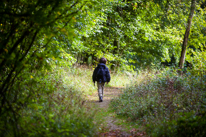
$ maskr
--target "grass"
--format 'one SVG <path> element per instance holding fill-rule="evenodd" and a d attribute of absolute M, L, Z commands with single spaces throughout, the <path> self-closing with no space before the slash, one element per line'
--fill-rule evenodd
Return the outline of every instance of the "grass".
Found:
<path fill-rule="evenodd" d="M 160 135 L 160 130 L 164 130 L 161 128 L 167 127 L 168 122 L 175 120 L 177 120 L 182 117 L 181 113 L 187 113 L 191 112 L 194 114 L 200 114 L 206 110 L 206 108 L 204 104 L 205 100 L 205 79 L 199 76 L 195 76 L 188 73 L 184 76 L 180 76 L 174 71 L 170 69 L 161 70 L 145 71 L 141 73 L 137 76 L 137 81 L 133 83 L 133 85 L 127 87 L 122 95 L 112 101 L 111 108 L 119 115 L 125 117 L 129 121 L 139 124 L 147 128 L 147 132 L 153 136 Z"/>
<path fill-rule="evenodd" d="M 75 67 L 70 69 L 66 69 L 66 81 L 72 81 L 72 83 L 75 87 L 76 88 L 82 91 L 84 91 L 84 93 L 86 99 L 88 95 L 91 100 L 91 95 L 93 95 L 97 93 L 97 87 L 95 86 L 94 85 L 92 81 L 93 68 L 89 68 L 86 66 L 81 66 L 79 67 Z M 119 87 L 123 88 L 127 86 L 133 81 L 135 80 L 135 77 L 134 77 L 136 74 L 129 72 L 119 73 L 111 72 L 110 70 L 111 75 L 111 79 L 110 83 L 105 85 L 107 87 Z M 105 119 L 107 116 L 111 116 L 114 117 L 115 115 L 111 109 L 102 108 L 100 109 L 96 107 L 98 106 L 93 106 L 93 108 L 98 109 L 95 114 L 95 117 L 96 121 L 100 121 L 99 131 L 102 132 L 108 132 L 109 129 L 105 128 L 107 127 Z M 117 125 L 121 120 L 122 119 L 116 118 L 118 122 L 117 121 Z M 127 130 L 129 131 L 131 128 Z"/>
<path fill-rule="evenodd" d="M 146 130 L 150 136 L 169 136 L 176 135 L 177 131 L 179 134 L 179 129 L 187 129 L 179 123 L 186 120 L 191 122 L 183 123 L 193 127 L 193 129 L 200 129 L 205 126 L 198 127 L 198 123 L 206 124 L 202 118 L 206 111 L 206 94 L 205 96 L 206 87 L 205 74 L 200 73 L 196 73 L 192 71 L 182 76 L 178 75 L 175 71 L 170 69 L 154 70 L 149 70 L 139 71 L 138 75 L 134 73 L 128 72 L 116 73 L 111 71 L 111 81 L 107 87 L 119 87 L 123 88 L 123 93 L 112 100 L 109 110 L 106 108 L 100 109 L 93 103 L 89 103 L 88 98 L 97 94 L 97 87 L 93 85 L 92 78 L 93 68 L 89 68 L 84 66 L 79 67 L 75 66 L 70 68 L 66 68 L 54 66 L 51 72 L 26 73 L 22 76 L 21 81 L 16 83 L 14 91 L 19 91 L 20 94 L 16 98 L 11 95 L 11 101 L 17 98 L 19 104 L 24 104 L 21 102 L 25 101 L 24 105 L 16 112 L 19 114 L 16 120 L 12 113 L 6 113 L 0 117 L 1 120 L 0 125 L 0 135 L 3 136 L 15 135 L 28 136 L 40 136 L 45 135 L 50 136 L 54 136 L 58 135 L 63 136 L 95 136 L 99 132 L 108 132 L 108 131 L 105 119 L 108 116 L 114 117 L 116 125 L 120 125 L 128 131 L 139 132 L 143 134 Z M 181 126 L 175 126 L 179 124 Z"/>
<path fill-rule="evenodd" d="M 65 73 L 63 77 L 64 77 L 65 81 L 70 81 L 70 84 L 73 85 L 74 88 L 80 90 L 85 95 L 92 95 L 95 91 L 96 93 L 96 88 L 93 83 L 92 80 L 92 70 L 87 67 L 84 66 L 84 67 L 65 68 Z"/>
<path fill-rule="evenodd" d="M 71 83 L 75 88 L 80 90 L 84 92 L 82 93 L 85 95 L 92 95 L 92 94 L 97 92 L 97 88 L 96 85 L 97 85 L 96 83 L 94 87 L 94 84 L 92 80 L 92 76 L 94 68 L 90 68 L 86 66 L 78 66 L 80 67 L 75 66 L 72 68 L 67 68 L 65 69 L 66 73 L 62 75 L 64 75 L 66 81 L 70 81 L 70 85 Z M 111 72 L 110 70 L 111 80 L 107 86 L 107 84 L 104 86 L 111 87 L 125 87 L 131 83 L 134 79 L 134 75 L 136 74 L 129 72 L 119 73 Z"/>
<path fill-rule="evenodd" d="M 93 132 L 97 132 L 99 131 L 104 132 L 108 131 L 105 119 L 108 115 L 111 115 L 111 112 L 105 108 L 100 109 L 92 103 L 83 103 L 88 101 L 88 96 L 90 96 L 97 93 L 97 86 L 94 86 L 94 84 L 92 80 L 93 69 L 83 66 L 78 67 L 74 66 L 73 68 L 58 68 L 60 67 L 55 68 L 53 72 L 56 77 L 54 81 L 59 84 L 59 85 L 56 90 L 52 97 L 55 102 L 57 102 L 61 100 L 62 103 L 57 103 L 58 107 L 60 104 L 60 109 L 66 107 L 67 104 L 71 104 L 71 101 L 75 105 L 67 110 L 74 114 L 74 117 L 79 117 L 80 121 L 77 122 L 81 123 L 81 119 L 83 121 L 87 121 L 89 125 L 94 127 L 87 128 L 92 131 L 93 136 L 95 133 Z M 111 72 L 111 82 L 107 85 L 106 83 L 106 86 L 111 87 L 121 87 L 125 86 L 130 83 L 133 76 L 129 73 L 126 74 L 114 73 Z M 54 108 L 55 109 L 51 109 L 51 112 L 55 111 L 56 112 L 58 111 Z M 90 119 L 90 121 L 89 122 L 86 120 Z M 65 95 L 67 95 L 67 98 L 65 98 Z M 63 120 L 62 122 L 66 119 L 61 119 Z M 58 98 L 58 100 L 56 99 L 54 98 Z M 63 112 L 67 112 L 66 110 Z M 66 101 L 65 103 L 62 102 Z M 48 97 L 45 98 L 48 99 Z M 53 78 L 55 77 L 50 77 Z M 51 83 L 54 84 L 56 83 Z M 63 97 L 63 101 L 62 100 Z"/>
<path fill-rule="evenodd" d="M 136 73 L 132 72 L 128 72 L 124 71 L 126 72 L 112 73 L 111 74 L 111 82 L 109 84 L 110 87 L 125 87 L 132 83 L 135 79 Z"/>
<path fill-rule="evenodd" d="M 93 136 L 97 133 L 100 121 L 100 120 L 94 118 L 96 112 L 96 108 L 92 107 L 92 105 L 85 104 L 86 100 L 85 99 L 85 94 L 90 94 L 93 92 L 91 90 L 87 90 L 87 86 L 85 81 L 88 80 L 87 76 L 88 73 L 83 74 L 84 70 L 74 70 L 70 69 L 70 71 L 64 68 L 53 66 L 53 70 L 49 72 L 45 71 L 40 71 L 33 73 L 25 73 L 17 78 L 21 81 L 17 81 L 13 87 L 12 91 L 10 95 L 11 100 L 9 100 L 13 107 L 13 111 L 7 111 L 10 109 L 3 109 L 3 112 L 0 118 L 0 136 L 63 136 Z M 92 86 L 87 85 L 92 89 Z M 15 111 L 16 115 L 13 115 Z M 19 96 L 14 96 L 16 94 Z"/>

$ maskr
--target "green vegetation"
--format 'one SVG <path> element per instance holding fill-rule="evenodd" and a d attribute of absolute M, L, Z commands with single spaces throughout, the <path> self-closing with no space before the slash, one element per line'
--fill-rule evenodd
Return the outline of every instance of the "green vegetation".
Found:
<path fill-rule="evenodd" d="M 206 0 L 200 0 L 79 0 L 0 0 L 0 7 L 0 128 L 0 136 L 57 136 L 93 136 L 98 130 L 99 121 L 95 119 L 95 107 L 85 104 L 87 97 L 97 91 L 91 80 L 93 68 L 98 64 L 98 59 L 103 56 L 107 58 L 107 65 L 112 73 L 111 81 L 108 87 L 127 87 L 124 94 L 111 103 L 118 115 L 127 116 L 132 122 L 143 123 L 147 126 L 147 132 L 153 135 L 162 136 L 167 133 L 173 136 L 186 134 L 178 132 L 186 125 L 193 129 L 197 127 L 196 122 L 204 124 L 205 112 L 205 77 L 206 61 Z M 179 68 L 178 73 L 174 70 L 159 69 L 166 66 Z M 192 134 L 198 136 L 201 129 L 197 131 L 195 129 Z M 160 68 L 155 71 L 147 72 L 153 68 Z M 171 133 L 174 127 L 175 133 Z M 187 120 L 191 122 L 185 124 Z"/>
<path fill-rule="evenodd" d="M 10 97 L 10 102 L 17 100 L 19 101 L 13 105 L 13 113 L 6 113 L 8 108 L 1 110 L 4 112 L 1 116 L 1 120 L 0 127 L 1 130 L 0 135 L 3 136 L 92 136 L 96 133 L 97 129 L 94 125 L 94 121 L 95 109 L 91 109 L 91 106 L 85 106 L 85 100 L 81 88 L 78 89 L 73 82 L 69 80 L 64 76 L 68 74 L 64 69 L 58 67 L 54 67 L 52 72 L 46 73 L 40 72 L 36 73 L 24 74 L 21 83 L 17 83 L 15 91 L 19 92 L 19 96 Z"/>
<path fill-rule="evenodd" d="M 204 129 L 206 124 L 205 120 L 206 104 L 206 96 L 205 92 L 206 88 L 205 83 L 205 73 L 201 73 L 197 76 L 191 75 L 191 73 L 189 72 L 183 76 L 178 75 L 175 70 L 167 69 L 161 70 L 154 70 L 147 72 L 145 71 L 140 73 L 137 78 L 137 82 L 134 82 L 134 84 L 126 88 L 123 94 L 119 97 L 113 100 L 111 104 L 113 108 L 117 115 L 125 116 L 128 120 L 139 123 L 140 125 L 145 124 L 147 133 L 149 133 L 153 136 L 180 136 L 184 135 L 186 136 L 190 135 L 201 136 L 205 135 Z M 189 134 L 188 130 L 192 130 Z"/>

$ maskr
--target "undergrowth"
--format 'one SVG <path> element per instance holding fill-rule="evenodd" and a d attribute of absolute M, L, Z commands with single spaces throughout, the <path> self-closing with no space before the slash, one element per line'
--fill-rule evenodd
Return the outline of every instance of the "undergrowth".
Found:
<path fill-rule="evenodd" d="M 67 68 L 65 69 L 66 73 L 65 75 L 67 76 L 66 79 L 68 81 L 77 89 L 81 90 L 84 95 L 90 95 L 94 93 L 97 93 L 97 85 L 96 83 L 94 87 L 94 84 L 92 80 L 92 76 L 94 69 L 95 68 L 90 68 L 86 66 L 82 65 L 83 66 L 75 66 L 72 68 Z M 131 83 L 134 79 L 134 76 L 137 75 L 133 72 L 112 72 L 110 69 L 111 80 L 108 85 L 106 83 L 105 86 L 108 87 L 125 87 Z"/>
<path fill-rule="evenodd" d="M 67 68 L 63 67 L 53 66 L 51 70 L 43 69 L 38 71 L 24 72 L 18 77 L 12 88 L 7 96 L 11 99 L 7 101 L 7 103 L 2 110 L 0 118 L 0 136 L 4 137 L 17 136 L 62 136 L 60 137 L 69 136 L 95 136 L 99 129 L 101 123 L 104 116 L 97 111 L 97 107 L 91 103 L 87 103 L 87 96 L 96 93 L 97 96 L 97 87 L 93 84 L 92 80 L 92 76 L 93 70 L 87 67 L 73 67 Z M 122 75 L 118 73 L 111 73 L 111 81 L 108 86 L 124 86 L 130 82 L 129 75 L 131 74 L 126 74 Z"/>
<path fill-rule="evenodd" d="M 183 76 L 179 76 L 176 72 L 170 69 L 163 69 L 165 70 L 145 71 L 140 73 L 137 77 L 137 81 L 133 83 L 133 85 L 129 86 L 125 89 L 124 93 L 117 98 L 112 101 L 111 106 L 116 113 L 121 116 L 127 117 L 128 120 L 141 124 L 145 127 L 147 132 L 153 136 L 172 136 L 187 135 L 186 130 L 183 130 L 184 128 L 189 130 L 190 129 L 198 128 L 194 124 L 187 128 L 185 127 L 191 124 L 195 119 L 198 121 L 202 121 L 202 125 L 198 126 L 199 131 L 193 135 L 198 136 L 205 135 L 204 128 L 206 124 L 205 120 L 206 102 L 206 95 L 205 93 L 206 89 L 205 85 L 206 83 L 205 74 L 197 75 L 192 75 L 192 73 L 188 73 Z M 185 123 L 182 125 L 179 123 Z M 191 123 L 185 122 L 190 121 Z"/>
<path fill-rule="evenodd" d="M 95 108 L 90 105 L 92 104 L 85 104 L 86 101 L 81 87 L 82 81 L 77 84 L 72 79 L 68 79 L 69 75 L 65 68 L 55 67 L 50 71 L 41 71 L 30 73 L 25 72 L 24 74 L 18 77 L 18 80 L 13 87 L 9 95 L 11 99 L 7 101 L 7 107 L 4 107 L 2 114 L 0 117 L 0 136 L 4 137 L 15 136 L 62 136 L 60 137 L 69 136 L 93 136 L 97 132 L 98 122 L 96 119 L 94 123 Z M 76 76 L 75 72 L 72 72 L 74 76 Z M 12 111 L 11 108 L 11 104 L 12 106 Z"/>

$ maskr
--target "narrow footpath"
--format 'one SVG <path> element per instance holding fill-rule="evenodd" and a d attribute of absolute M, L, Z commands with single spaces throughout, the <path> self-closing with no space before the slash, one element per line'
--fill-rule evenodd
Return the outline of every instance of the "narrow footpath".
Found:
<path fill-rule="evenodd" d="M 140 133 L 136 134 L 137 133 L 133 134 L 134 133 L 130 131 L 130 132 L 125 130 L 122 126 L 115 124 L 117 123 L 119 119 L 114 116 L 117 114 L 109 112 L 109 105 L 111 101 L 113 98 L 118 96 L 121 92 L 121 88 L 115 87 L 106 87 L 104 91 L 104 95 L 103 102 L 99 102 L 98 99 L 98 94 L 96 93 L 90 96 L 88 96 L 89 102 L 94 103 L 98 108 L 101 112 L 103 116 L 101 117 L 104 118 L 104 125 L 102 125 L 105 130 L 104 132 L 104 129 L 102 133 L 99 133 L 98 137 L 133 137 L 144 136 L 144 135 Z"/>

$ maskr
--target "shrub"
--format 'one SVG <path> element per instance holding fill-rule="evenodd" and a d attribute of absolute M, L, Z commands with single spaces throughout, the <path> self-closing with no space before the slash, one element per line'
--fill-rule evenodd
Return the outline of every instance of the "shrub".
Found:
<path fill-rule="evenodd" d="M 201 85 L 206 81 L 199 76 L 190 75 L 191 73 L 186 74 L 186 76 L 179 76 L 175 71 L 168 69 L 153 71 L 145 74 L 141 74 L 137 76 L 137 81 L 140 77 L 141 82 L 137 82 L 130 86 L 125 89 L 123 94 L 122 94 L 111 102 L 111 106 L 117 114 L 127 117 L 129 120 L 138 122 L 144 125 L 147 125 L 147 131 L 152 134 L 162 132 L 166 130 L 160 130 L 160 125 L 164 125 L 161 127 L 163 128 L 169 127 L 162 123 L 169 123 L 167 122 L 175 121 L 181 117 L 179 113 L 185 113 L 192 112 L 196 113 L 200 111 L 205 111 L 206 107 L 203 105 L 205 101 L 205 86 Z"/>
<path fill-rule="evenodd" d="M 25 73 L 18 77 L 18 80 L 10 91 L 10 100 L 8 100 L 6 106 L 3 107 L 2 111 L 0 118 L 0 136 L 4 137 L 13 136 L 62 136 L 60 137 L 69 136 L 93 136 L 97 131 L 94 121 L 95 109 L 88 104 L 85 104 L 85 100 L 81 90 L 76 88 L 72 83 L 72 81 L 68 81 L 65 77 L 67 73 L 63 68 L 55 67 L 52 72 L 41 71 L 30 73 L 25 72 Z"/>
<path fill-rule="evenodd" d="M 161 136 L 176 137 L 189 137 L 187 136 L 196 137 L 202 137 L 206 136 L 206 130 L 205 132 L 206 126 L 206 117 L 205 112 L 201 113 L 198 114 L 200 115 L 197 115 L 191 112 L 186 112 L 188 113 L 179 113 L 179 117 L 177 120 L 169 121 L 171 122 L 162 123 L 160 126 L 156 127 L 156 131 L 154 131 L 152 132 L 152 136 L 157 136 L 157 137 Z M 152 127 L 150 126 L 147 128 L 150 130 L 152 130 Z"/>

